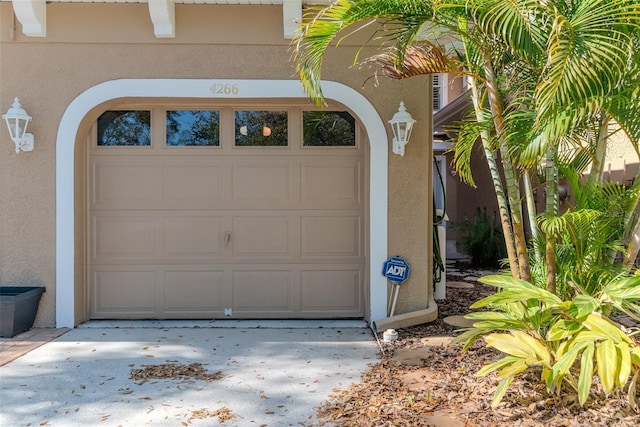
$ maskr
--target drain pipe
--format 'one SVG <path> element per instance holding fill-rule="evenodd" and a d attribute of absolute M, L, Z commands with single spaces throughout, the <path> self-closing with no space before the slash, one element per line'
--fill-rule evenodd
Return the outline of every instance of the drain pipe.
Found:
<path fill-rule="evenodd" d="M 370 323 L 369 325 L 372 332 L 374 336 L 375 337 L 380 350 L 383 356 L 386 356 L 386 354 L 382 345 L 379 339 L 378 334 L 375 329 L 374 323 Z"/>
<path fill-rule="evenodd" d="M 372 322 L 372 327 L 377 331 L 384 331 L 388 329 L 398 329 L 417 325 L 419 324 L 432 322 L 436 320 L 438 315 L 437 304 L 436 306 L 435 301 L 431 300 L 429 306 L 425 309 L 384 318 Z"/>

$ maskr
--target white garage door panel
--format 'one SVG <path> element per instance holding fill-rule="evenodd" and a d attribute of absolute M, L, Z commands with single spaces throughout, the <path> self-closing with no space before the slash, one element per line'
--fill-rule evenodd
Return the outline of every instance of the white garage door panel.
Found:
<path fill-rule="evenodd" d="M 306 206 L 316 208 L 328 208 L 333 209 L 338 208 L 360 208 L 362 203 L 361 196 L 362 185 L 361 181 L 362 177 L 361 162 L 359 158 L 337 158 L 325 159 L 316 160 L 305 160 L 302 165 L 301 180 L 301 199 Z"/>
<path fill-rule="evenodd" d="M 93 163 L 94 181 L 93 202 L 95 207 L 100 207 L 113 209 L 132 208 L 147 208 L 154 199 L 156 193 L 154 190 L 155 186 L 154 167 L 147 161 L 120 159 L 121 161 L 108 161 L 99 164 Z"/>
<path fill-rule="evenodd" d="M 315 311 L 322 312 L 329 310 L 336 312 L 342 310 L 349 314 L 356 314 L 362 310 L 361 281 L 361 273 L 359 269 L 353 270 L 330 270 L 331 266 L 326 269 L 320 270 L 310 270 L 302 272 L 301 289 L 301 308 L 303 312 L 311 312 Z"/>
<path fill-rule="evenodd" d="M 213 258 L 221 258 L 223 255 L 223 216 L 208 216 L 204 217 L 189 215 L 171 215 L 164 218 L 164 252 L 166 258 L 202 259 L 209 260 Z"/>
<path fill-rule="evenodd" d="M 340 216 L 328 214 L 325 216 L 303 216 L 301 219 L 301 257 L 358 257 L 362 256 L 360 247 L 361 225 L 360 217 L 357 213 L 352 216 Z M 350 259 L 345 262 L 354 262 Z"/>
<path fill-rule="evenodd" d="M 233 257 L 293 257 L 292 242 L 292 218 L 288 216 L 268 216 L 255 215 L 248 217 L 233 217 L 233 231 L 230 238 L 232 241 Z"/>
<path fill-rule="evenodd" d="M 233 138 L 226 136 L 222 119 L 220 147 L 166 147 L 163 132 L 155 132 L 150 147 L 91 147 L 88 151 L 89 284 L 90 317 L 96 319 L 119 318 L 222 318 L 231 310 L 233 318 L 327 318 L 364 316 L 365 274 L 365 150 L 361 147 L 303 147 L 291 125 L 288 147 L 235 147 Z M 163 126 L 164 109 L 153 109 L 156 118 L 155 129 Z"/>
<path fill-rule="evenodd" d="M 216 312 L 220 313 L 224 310 L 223 299 L 223 292 L 224 274 L 222 270 L 212 271 L 205 271 L 168 271 L 164 273 L 165 314 L 170 317 L 177 315 L 183 315 L 189 313 L 200 313 L 210 316 Z"/>
<path fill-rule="evenodd" d="M 164 166 L 163 174 L 163 180 L 165 200 L 169 205 L 172 201 L 178 203 L 179 207 L 188 202 L 191 206 L 196 205 L 204 208 L 213 206 L 213 203 L 219 201 L 221 196 L 220 181 L 221 172 L 219 167 L 215 166 L 199 166 L 195 164 L 180 165 L 182 166 L 172 165 Z"/>
<path fill-rule="evenodd" d="M 128 214 L 119 214 L 108 213 L 93 218 L 93 256 L 96 261 L 111 262 L 120 262 L 124 260 L 128 262 L 149 262 L 155 260 L 158 247 L 157 232 L 157 217 L 146 213 Z"/>
<path fill-rule="evenodd" d="M 266 270 L 241 271 L 233 272 L 233 309 L 237 315 L 242 315 L 251 317 L 251 313 L 261 312 L 264 313 L 277 313 L 283 315 L 289 315 L 294 312 L 292 300 L 292 273 L 290 270 L 278 271 Z"/>
<path fill-rule="evenodd" d="M 154 317 L 156 313 L 157 302 L 156 281 L 156 271 L 143 269 L 135 271 L 97 271 L 94 275 L 92 294 L 96 317 L 100 318 L 111 317 L 121 314 L 133 315 L 137 317 Z"/>
<path fill-rule="evenodd" d="M 290 163 L 280 164 L 264 165 L 264 159 L 262 162 L 254 161 L 248 163 L 244 162 L 233 165 L 232 190 L 234 207 L 245 209 L 249 208 L 258 209 L 280 209 L 291 206 L 291 181 L 292 175 Z M 276 161 L 277 163 L 281 163 L 280 159 Z"/>

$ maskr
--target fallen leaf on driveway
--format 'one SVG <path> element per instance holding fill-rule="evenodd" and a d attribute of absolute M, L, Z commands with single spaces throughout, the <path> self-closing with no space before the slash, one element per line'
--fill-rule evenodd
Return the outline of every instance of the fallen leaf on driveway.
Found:
<path fill-rule="evenodd" d="M 198 410 L 192 411 L 191 415 L 186 424 L 183 422 L 182 424 L 186 426 L 190 424 L 192 420 L 197 419 L 202 419 L 214 417 L 218 417 L 218 422 L 223 423 L 236 417 L 231 410 L 225 407 L 212 411 L 205 408 L 202 408 Z"/>
<path fill-rule="evenodd" d="M 178 379 L 182 380 L 189 379 L 196 379 L 206 381 L 213 381 L 222 378 L 222 374 L 220 371 L 213 373 L 208 373 L 200 363 L 192 363 L 188 365 L 173 363 L 166 363 L 158 365 L 147 365 L 141 369 L 132 369 L 129 378 L 140 382 L 141 384 L 152 379 Z"/>

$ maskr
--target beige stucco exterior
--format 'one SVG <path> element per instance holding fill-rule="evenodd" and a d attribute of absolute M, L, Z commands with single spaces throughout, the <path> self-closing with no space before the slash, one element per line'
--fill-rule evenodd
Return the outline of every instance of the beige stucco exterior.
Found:
<path fill-rule="evenodd" d="M 68 106 L 85 91 L 102 83 L 122 79 L 242 79 L 281 80 L 296 79 L 289 41 L 282 36 L 282 6 L 175 5 L 176 38 L 155 38 L 146 4 L 122 4 L 52 3 L 47 6 L 47 37 L 26 37 L 13 16 L 11 3 L 1 2 L 0 7 L 0 107 L 4 113 L 16 95 L 33 119 L 28 129 L 35 137 L 35 150 L 16 155 L 5 125 L 0 132 L 0 282 L 4 285 L 46 285 L 35 326 L 56 326 L 56 261 L 56 190 L 56 144 L 60 123 Z M 349 68 L 359 45 L 356 41 L 328 51 L 323 77 L 355 89 L 370 102 L 384 121 L 390 119 L 402 99 L 417 122 L 404 157 L 393 155 L 389 146 L 388 173 L 388 255 L 404 256 L 411 265 L 411 278 L 403 285 L 399 295 L 396 313 L 403 313 L 435 307 L 431 293 L 431 178 L 432 174 L 431 125 L 427 78 L 402 81 L 380 80 L 377 87 L 372 82 L 362 85 L 372 72 Z M 86 145 L 88 132 L 98 115 L 112 105 L 128 101 L 118 99 L 89 111 L 81 122 L 75 142 L 74 181 L 74 324 L 87 321 L 86 266 Z"/>

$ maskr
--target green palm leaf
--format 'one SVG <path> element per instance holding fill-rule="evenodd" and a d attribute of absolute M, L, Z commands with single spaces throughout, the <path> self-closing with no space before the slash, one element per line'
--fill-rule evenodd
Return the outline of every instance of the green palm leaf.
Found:
<path fill-rule="evenodd" d="M 434 17 L 434 11 L 429 2 L 424 1 L 362 0 L 356 1 L 338 0 L 325 8 L 310 8 L 292 41 L 293 47 L 293 59 L 296 64 L 296 70 L 306 91 L 318 102 L 322 102 L 321 74 L 325 50 L 340 36 L 345 37 L 353 33 L 341 34 L 344 29 L 357 22 L 363 24 L 353 32 L 373 27 L 373 34 L 370 34 L 369 41 L 378 36 L 394 42 L 399 52 L 398 60 L 401 64 L 404 59 L 403 52 L 412 42 L 424 23 L 429 19 Z"/>
<path fill-rule="evenodd" d="M 627 35 L 634 30 L 630 23 L 631 18 L 637 21 L 640 11 L 637 4 L 622 0 L 584 0 L 576 3 L 577 6 L 564 15 L 558 11 L 552 11 L 553 25 L 549 33 L 547 62 L 536 94 L 542 118 L 548 117 L 558 112 L 558 107 L 583 102 L 590 98 L 610 93 L 619 84 L 620 76 L 624 73 L 623 64 L 627 63 L 629 51 L 625 47 L 633 40 Z"/>
<path fill-rule="evenodd" d="M 363 61 L 362 65 L 373 66 L 377 68 L 386 76 L 395 79 L 401 79 L 437 73 L 445 73 L 465 75 L 468 73 L 461 70 L 459 61 L 452 59 L 438 46 L 428 41 L 423 41 L 420 46 L 416 45 L 407 47 L 405 51 L 401 51 L 396 47 L 392 47 L 382 54 L 374 55 Z"/>
<path fill-rule="evenodd" d="M 475 187 L 475 182 L 473 178 L 471 167 L 471 158 L 478 152 L 481 133 L 491 127 L 491 122 L 466 121 L 460 123 L 450 128 L 458 133 L 453 150 L 454 154 L 453 164 L 461 179 L 468 184 Z"/>
<path fill-rule="evenodd" d="M 539 9 L 540 2 L 536 0 L 505 1 L 501 0 L 477 0 L 469 2 L 472 13 L 476 18 L 476 22 L 485 34 L 492 35 L 497 35 L 503 40 L 520 56 L 527 59 L 531 63 L 537 63 L 543 55 L 546 38 L 544 26 L 540 25 L 540 14 L 535 11 Z"/>

